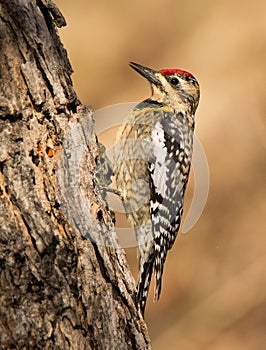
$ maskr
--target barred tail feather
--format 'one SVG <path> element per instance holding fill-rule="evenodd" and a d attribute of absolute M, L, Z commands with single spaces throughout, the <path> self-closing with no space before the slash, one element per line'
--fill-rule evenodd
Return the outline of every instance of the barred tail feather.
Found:
<path fill-rule="evenodd" d="M 154 271 L 155 282 L 154 293 L 154 302 L 159 300 L 161 292 L 162 286 L 162 280 L 164 265 L 166 259 L 167 251 L 165 250 L 159 251 L 161 250 L 156 249 L 156 244 L 155 246 L 155 252 Z M 160 249 L 162 249 L 163 248 L 157 247 Z"/>
<path fill-rule="evenodd" d="M 137 298 L 138 306 L 143 316 L 144 316 L 145 308 L 149 290 L 151 278 L 152 276 L 154 264 L 154 255 L 150 256 L 149 260 L 145 262 L 140 267 L 139 275 L 138 279 L 137 288 Z"/>

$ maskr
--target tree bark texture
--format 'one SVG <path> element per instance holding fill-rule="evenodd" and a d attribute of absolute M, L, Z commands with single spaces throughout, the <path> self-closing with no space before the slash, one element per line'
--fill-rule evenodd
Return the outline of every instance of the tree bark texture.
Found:
<path fill-rule="evenodd" d="M 55 27 L 65 25 L 65 19 L 55 5 L 49 0 L 0 0 L 0 191 L 0 349 L 151 349 L 146 325 L 134 305 L 134 281 L 127 264 L 123 250 L 118 248 L 111 214 L 95 183 L 96 160 L 101 156 L 94 131 L 91 111 L 80 103 L 72 86 L 71 75 L 72 69 Z M 82 149 L 82 157 L 76 162 L 78 149 Z M 72 187 L 73 175 L 77 179 Z"/>

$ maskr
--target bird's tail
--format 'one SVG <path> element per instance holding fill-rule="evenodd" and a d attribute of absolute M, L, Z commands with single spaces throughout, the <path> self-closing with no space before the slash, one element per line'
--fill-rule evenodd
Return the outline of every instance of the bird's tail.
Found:
<path fill-rule="evenodd" d="M 140 267 L 139 275 L 138 279 L 137 288 L 137 298 L 138 306 L 141 311 L 144 317 L 145 308 L 147 299 L 153 271 L 154 271 L 155 280 L 154 295 L 154 301 L 158 301 L 160 297 L 162 285 L 162 279 L 164 264 L 166 257 L 166 253 L 162 260 L 159 256 L 156 256 L 156 253 L 149 257 L 149 260 L 143 263 Z"/>
<path fill-rule="evenodd" d="M 167 253 L 165 249 L 161 250 L 158 254 L 158 250 L 156 250 L 156 243 L 155 245 L 155 249 L 154 268 L 155 285 L 154 290 L 154 301 L 158 301 L 160 297 L 162 285 L 162 278 L 165 260 L 166 260 L 166 255 Z"/>
<path fill-rule="evenodd" d="M 149 290 L 151 278 L 152 276 L 154 264 L 154 255 L 151 255 L 147 261 L 140 265 L 139 276 L 138 274 L 137 291 L 137 300 L 138 306 L 143 316 L 144 316 L 145 308 Z"/>

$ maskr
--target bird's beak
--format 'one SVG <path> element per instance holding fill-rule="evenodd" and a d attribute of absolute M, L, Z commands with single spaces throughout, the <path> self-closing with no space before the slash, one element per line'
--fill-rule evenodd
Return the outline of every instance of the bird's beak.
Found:
<path fill-rule="evenodd" d="M 161 84 L 161 83 L 157 76 L 158 72 L 152 69 L 141 65 L 133 62 L 130 62 L 129 65 L 140 74 L 148 80 L 148 81 L 157 86 Z"/>

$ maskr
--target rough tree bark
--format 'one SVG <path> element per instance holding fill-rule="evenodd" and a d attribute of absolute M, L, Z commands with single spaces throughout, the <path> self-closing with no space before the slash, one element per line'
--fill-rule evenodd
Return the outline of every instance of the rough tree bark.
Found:
<path fill-rule="evenodd" d="M 94 131 L 91 111 L 80 103 L 73 89 L 71 78 L 72 69 L 55 27 L 65 25 L 65 20 L 56 6 L 49 0 L 0 0 L 0 191 L 0 349 L 151 349 L 146 325 L 134 305 L 134 282 L 126 261 L 124 251 L 113 246 L 117 244 L 111 215 L 95 184 L 94 176 L 97 158 L 101 156 Z M 70 184 L 75 176 L 75 187 Z"/>

